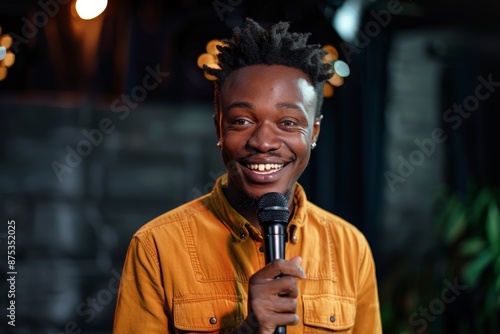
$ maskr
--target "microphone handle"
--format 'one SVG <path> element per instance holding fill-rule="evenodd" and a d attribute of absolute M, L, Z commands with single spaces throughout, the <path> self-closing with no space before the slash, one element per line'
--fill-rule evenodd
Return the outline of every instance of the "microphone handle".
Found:
<path fill-rule="evenodd" d="M 265 245 L 265 249 L 266 265 L 276 259 L 285 259 L 285 243 L 286 231 L 285 224 L 278 223 L 274 223 L 266 226 Z M 273 334 L 286 334 L 286 326 L 278 326 Z"/>
<path fill-rule="evenodd" d="M 285 242 L 286 232 L 284 224 L 270 224 L 266 226 L 265 245 L 265 249 L 266 265 L 276 259 L 285 259 Z"/>
<path fill-rule="evenodd" d="M 286 334 L 286 326 L 281 326 L 277 327 L 274 333 L 275 334 Z"/>

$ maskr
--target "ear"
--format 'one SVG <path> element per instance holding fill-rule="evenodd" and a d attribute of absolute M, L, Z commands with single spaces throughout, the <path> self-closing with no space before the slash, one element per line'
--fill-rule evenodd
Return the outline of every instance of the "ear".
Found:
<path fill-rule="evenodd" d="M 321 121 L 323 119 L 323 115 L 321 114 L 314 118 L 313 130 L 312 137 L 312 142 L 315 143 L 317 142 L 319 135 L 320 131 Z"/>

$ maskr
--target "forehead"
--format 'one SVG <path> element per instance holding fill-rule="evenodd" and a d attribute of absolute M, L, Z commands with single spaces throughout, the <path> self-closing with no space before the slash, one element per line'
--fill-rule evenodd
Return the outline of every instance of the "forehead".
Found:
<path fill-rule="evenodd" d="M 279 65 L 253 65 L 234 70 L 228 77 L 223 84 L 220 91 L 221 105 L 223 107 L 234 102 L 248 102 L 260 104 L 273 103 L 293 103 L 300 104 L 309 112 L 314 113 L 317 101 L 317 94 L 308 76 L 303 72 L 297 69 L 291 67 Z"/>

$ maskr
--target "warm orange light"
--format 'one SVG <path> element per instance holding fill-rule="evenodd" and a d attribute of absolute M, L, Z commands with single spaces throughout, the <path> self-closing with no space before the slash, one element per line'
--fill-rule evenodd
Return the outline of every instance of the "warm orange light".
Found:
<path fill-rule="evenodd" d="M 228 45 L 227 44 L 220 40 L 215 39 L 210 41 L 209 41 L 206 46 L 206 48 L 207 52 L 213 55 L 218 55 L 216 54 L 220 53 L 218 49 L 217 48 L 218 45 L 224 46 Z"/>
<path fill-rule="evenodd" d="M 343 85 L 344 81 L 343 77 L 339 76 L 336 72 L 328 81 L 330 84 L 336 87 L 339 87 Z"/>
<path fill-rule="evenodd" d="M 220 70 L 221 68 L 218 63 L 210 63 L 205 65 L 207 65 L 207 66 L 211 68 Z"/>
<path fill-rule="evenodd" d="M 220 45 L 223 46 L 227 46 L 228 44 L 222 41 L 223 40 L 214 39 L 207 42 L 206 49 L 207 53 L 201 54 L 197 59 L 197 66 L 201 68 L 205 65 L 211 68 L 217 69 L 221 69 L 218 64 L 218 60 L 217 56 L 220 52 L 216 47 Z M 204 71 L 204 77 L 208 80 L 213 81 L 217 79 L 215 76 L 211 75 Z"/>
<path fill-rule="evenodd" d="M 200 55 L 197 60 L 197 66 L 201 68 L 203 68 L 203 65 L 212 63 L 216 62 L 216 57 L 213 55 L 209 53 L 204 53 Z"/>
<path fill-rule="evenodd" d="M 12 52 L 8 51 L 7 52 L 5 58 L 1 61 L 2 65 L 8 68 L 9 67 L 10 67 L 14 64 L 15 60 L 15 56 Z"/>
<path fill-rule="evenodd" d="M 0 36 L 0 46 L 4 46 L 7 49 L 11 47 L 12 45 L 12 38 L 8 35 L 2 35 L 4 36 Z"/>
<path fill-rule="evenodd" d="M 205 78 L 211 81 L 213 81 L 217 79 L 215 76 L 208 74 L 205 70 L 204 73 Z M 205 65 L 208 67 L 215 69 L 221 69 L 218 63 L 210 63 Z"/>
<path fill-rule="evenodd" d="M 6 78 L 7 74 L 7 68 L 3 67 L 0 67 L 0 81 L 1 81 Z"/>
<path fill-rule="evenodd" d="M 334 89 L 333 88 L 330 84 L 326 83 L 324 85 L 324 96 L 328 98 L 329 97 L 333 96 L 334 93 Z"/>
<path fill-rule="evenodd" d="M 329 62 L 334 61 L 338 59 L 338 52 L 335 47 L 334 47 L 331 45 L 327 45 L 323 46 L 323 49 L 329 53 L 326 56 L 325 54 L 324 60 L 325 61 Z M 325 60 L 326 57 L 327 60 Z"/>
<path fill-rule="evenodd" d="M 7 68 L 13 65 L 15 61 L 15 56 L 12 52 L 7 50 L 12 46 L 12 38 L 7 34 L 3 35 L 0 35 L 0 81 L 4 80 L 6 77 L 8 72 Z M 0 34 L 2 30 L 0 26 Z"/>
<path fill-rule="evenodd" d="M 216 77 L 212 75 L 207 73 L 208 72 L 204 71 L 204 76 L 207 80 L 214 81 L 217 79 Z"/>
<path fill-rule="evenodd" d="M 94 18 L 100 15 L 106 9 L 108 0 L 76 0 L 76 11 L 80 18 L 85 20 L 89 20 Z"/>

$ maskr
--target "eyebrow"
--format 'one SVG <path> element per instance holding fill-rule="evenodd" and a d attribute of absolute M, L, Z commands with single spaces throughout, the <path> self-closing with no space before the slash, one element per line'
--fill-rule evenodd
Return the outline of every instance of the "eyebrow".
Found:
<path fill-rule="evenodd" d="M 225 108 L 224 112 L 228 112 L 230 110 L 234 108 L 253 109 L 256 107 L 251 103 L 247 102 L 234 102 L 229 105 L 229 106 Z M 305 110 L 301 107 L 295 104 L 291 103 L 286 103 L 282 102 L 284 103 L 278 103 L 276 104 L 276 108 L 281 109 L 292 109 L 297 110 L 303 113 L 307 114 Z"/>
<path fill-rule="evenodd" d="M 308 113 L 301 107 L 296 104 L 290 103 L 279 103 L 275 106 L 279 109 L 294 109 L 302 112 L 306 114 Z"/>
<path fill-rule="evenodd" d="M 249 109 L 254 109 L 254 105 L 248 102 L 234 102 L 225 108 L 224 112 L 226 113 L 232 109 L 236 108 Z"/>

